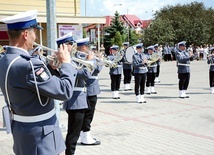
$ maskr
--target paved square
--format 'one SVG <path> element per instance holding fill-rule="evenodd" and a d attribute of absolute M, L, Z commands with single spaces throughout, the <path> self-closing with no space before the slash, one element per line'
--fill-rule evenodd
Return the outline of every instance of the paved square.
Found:
<path fill-rule="evenodd" d="M 100 146 L 83 146 L 78 144 L 76 152 L 79 155 L 214 155 L 214 94 L 210 94 L 208 74 L 209 67 L 205 61 L 195 61 L 191 62 L 191 71 L 189 87 L 187 93 L 190 97 L 189 99 L 182 99 L 178 98 L 179 93 L 178 88 L 178 82 L 176 62 L 162 62 L 161 66 L 160 77 L 161 82 L 156 84 L 155 88 L 158 94 L 150 95 L 144 95 L 147 102 L 142 104 L 136 103 L 136 98 L 134 94 L 134 90 L 130 91 L 123 91 L 123 78 L 121 84 L 120 95 L 121 99 L 116 100 L 111 98 L 109 68 L 104 67 L 99 76 L 99 81 L 102 93 L 98 97 L 98 101 L 94 119 L 92 125 L 92 135 L 102 142 Z M 2 114 L 0 110 L 0 155 L 13 155 L 12 147 L 13 143 L 12 136 L 6 134 L 5 130 L 2 126 Z M 61 109 L 61 118 L 60 122 L 65 126 L 67 126 L 67 113 Z M 1 108 L 5 104 L 2 94 L 0 92 L 0 104 Z M 66 135 L 66 130 L 61 129 L 64 136 Z M 134 89 L 134 79 L 131 84 Z"/>

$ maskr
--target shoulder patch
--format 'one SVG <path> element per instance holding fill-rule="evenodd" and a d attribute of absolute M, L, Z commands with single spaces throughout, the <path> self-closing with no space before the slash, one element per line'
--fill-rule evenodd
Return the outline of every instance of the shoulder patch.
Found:
<path fill-rule="evenodd" d="M 45 81 L 49 79 L 50 77 L 47 70 L 44 68 L 42 67 L 35 72 L 35 73 L 37 77 L 39 80 L 40 81 Z"/>

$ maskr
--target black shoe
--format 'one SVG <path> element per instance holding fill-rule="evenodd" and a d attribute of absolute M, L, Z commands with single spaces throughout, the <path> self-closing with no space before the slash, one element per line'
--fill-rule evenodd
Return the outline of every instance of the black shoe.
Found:
<path fill-rule="evenodd" d="M 189 96 L 185 96 L 185 98 L 189 98 Z"/>
<path fill-rule="evenodd" d="M 118 99 L 118 97 L 113 97 L 113 99 Z"/>
<path fill-rule="evenodd" d="M 151 92 L 151 94 L 157 94 L 157 92 Z"/>
<path fill-rule="evenodd" d="M 184 97 L 180 97 L 178 98 L 185 99 L 185 97 Z"/>

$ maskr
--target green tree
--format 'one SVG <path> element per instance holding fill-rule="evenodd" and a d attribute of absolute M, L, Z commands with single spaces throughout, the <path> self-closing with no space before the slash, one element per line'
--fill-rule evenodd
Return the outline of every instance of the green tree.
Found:
<path fill-rule="evenodd" d="M 158 43 L 165 44 L 163 43 L 168 43 L 173 44 L 183 40 L 187 41 L 187 44 L 193 44 L 198 45 L 206 43 L 212 43 L 214 39 L 213 40 L 211 36 L 213 35 L 214 25 L 213 26 L 214 20 L 214 10 L 210 8 L 206 9 L 203 3 L 195 2 L 191 2 L 191 3 L 183 5 L 178 4 L 175 6 L 167 6 L 163 7 L 160 11 L 155 13 L 155 17 L 154 20 L 151 25 L 147 30 L 146 28 L 145 36 L 143 39 L 147 44 Z"/>
<path fill-rule="evenodd" d="M 124 27 L 122 22 L 120 20 L 120 16 L 118 12 L 116 11 L 115 15 L 112 19 L 111 23 L 109 27 L 105 28 L 104 45 L 107 53 L 109 49 L 109 48 L 112 44 L 112 40 L 116 35 L 117 31 L 118 33 L 118 30 L 121 36 L 122 42 L 124 41 L 124 37 L 123 37 L 125 34 L 125 27 Z"/>
<path fill-rule="evenodd" d="M 137 31 L 129 29 L 128 31 L 128 35 L 126 40 L 129 41 L 130 46 L 137 44 L 139 41 L 139 35 L 135 32 Z"/>
<path fill-rule="evenodd" d="M 83 30 L 83 38 L 86 38 L 86 32 L 87 31 Z"/>
<path fill-rule="evenodd" d="M 122 37 L 119 31 L 117 31 L 115 35 L 111 40 L 111 44 L 114 45 L 118 45 L 120 48 L 122 45 Z"/>

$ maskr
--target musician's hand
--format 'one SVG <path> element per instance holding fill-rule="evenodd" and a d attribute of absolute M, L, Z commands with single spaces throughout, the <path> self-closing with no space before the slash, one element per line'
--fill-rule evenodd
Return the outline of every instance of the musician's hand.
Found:
<path fill-rule="evenodd" d="M 53 70 L 54 68 L 54 70 L 59 68 L 59 65 L 56 65 L 55 62 L 54 63 L 51 59 L 49 62 L 49 66 L 50 65 Z"/>
<path fill-rule="evenodd" d="M 87 56 L 86 59 L 86 60 L 90 60 L 94 58 L 95 56 L 94 52 L 90 51 L 89 51 Z"/>
<path fill-rule="evenodd" d="M 141 63 L 146 64 L 148 63 L 148 60 L 144 59 L 146 60 L 142 60 L 144 61 Z"/>
<path fill-rule="evenodd" d="M 57 58 L 58 59 L 60 63 L 70 63 L 71 61 L 70 54 L 68 50 L 68 48 L 66 44 L 60 44 L 60 47 L 58 48 L 58 52 L 56 52 Z"/>

